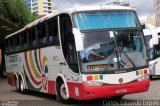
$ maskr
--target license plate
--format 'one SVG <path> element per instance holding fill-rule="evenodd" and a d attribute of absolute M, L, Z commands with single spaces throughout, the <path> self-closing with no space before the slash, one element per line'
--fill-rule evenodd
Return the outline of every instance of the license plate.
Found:
<path fill-rule="evenodd" d="M 118 89 L 117 88 L 116 93 L 120 94 L 118 93 L 126 93 L 128 91 L 125 87 L 124 89 Z"/>

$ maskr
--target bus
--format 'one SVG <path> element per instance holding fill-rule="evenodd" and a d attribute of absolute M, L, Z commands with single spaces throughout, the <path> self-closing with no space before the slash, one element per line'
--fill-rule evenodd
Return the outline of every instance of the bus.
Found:
<path fill-rule="evenodd" d="M 124 95 L 148 91 L 150 84 L 148 64 L 146 57 L 146 49 L 143 32 L 138 18 L 134 9 L 129 7 L 117 6 L 92 6 L 90 7 L 84 7 L 67 9 L 56 13 L 45 16 L 27 25 L 22 29 L 10 35 L 5 38 L 5 58 L 8 83 L 16 88 L 18 92 L 24 93 L 28 90 L 31 90 L 56 95 L 58 101 L 65 103 L 70 103 L 73 99 L 82 100 L 87 100 L 111 97 L 120 98 L 124 96 Z"/>
<path fill-rule="evenodd" d="M 160 42 L 160 35 L 159 37 L 160 33 L 160 27 L 158 27 L 156 28 L 152 29 L 154 30 L 150 29 L 143 29 L 145 41 L 146 41 L 147 51 L 147 55 L 149 63 L 150 77 L 151 80 L 153 77 L 160 76 L 160 66 L 159 68 L 160 62 L 160 44 L 159 46 Z M 154 31 L 156 35 L 154 36 L 153 37 L 153 33 Z"/>

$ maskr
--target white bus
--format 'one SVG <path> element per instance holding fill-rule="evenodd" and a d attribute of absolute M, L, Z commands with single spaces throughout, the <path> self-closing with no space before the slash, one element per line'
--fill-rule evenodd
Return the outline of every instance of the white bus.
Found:
<path fill-rule="evenodd" d="M 160 76 L 160 66 L 159 68 L 160 64 L 160 27 L 155 28 L 153 30 L 151 29 L 143 29 L 145 39 L 147 48 L 147 55 L 149 63 L 150 77 L 152 80 L 152 77 L 156 76 Z M 155 36 L 153 36 L 153 33 L 155 33 Z"/>
<path fill-rule="evenodd" d="M 6 54 L 5 58 L 7 75 L 9 84 L 16 87 L 18 91 L 23 93 L 27 90 L 32 90 L 50 94 L 57 95 L 58 100 L 63 103 L 68 103 L 71 99 L 86 100 L 96 99 L 98 98 L 115 97 L 119 98 L 125 95 L 135 93 L 144 92 L 148 91 L 150 83 L 148 66 L 148 62 L 146 60 L 146 48 L 144 43 L 143 34 L 138 18 L 134 9 L 128 7 L 114 6 L 100 6 L 96 7 L 85 7 L 68 9 L 58 13 L 49 15 L 37 20 L 26 26 L 22 29 L 10 35 L 5 38 L 6 46 Z"/>

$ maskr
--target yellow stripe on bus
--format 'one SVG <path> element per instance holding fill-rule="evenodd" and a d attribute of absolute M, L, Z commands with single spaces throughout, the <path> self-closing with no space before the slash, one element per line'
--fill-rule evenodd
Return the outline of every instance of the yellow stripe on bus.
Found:
<path fill-rule="evenodd" d="M 41 76 L 35 68 L 34 61 L 33 63 L 33 58 L 32 51 L 30 51 L 29 54 L 31 66 L 32 69 L 37 78 L 41 78 Z"/>

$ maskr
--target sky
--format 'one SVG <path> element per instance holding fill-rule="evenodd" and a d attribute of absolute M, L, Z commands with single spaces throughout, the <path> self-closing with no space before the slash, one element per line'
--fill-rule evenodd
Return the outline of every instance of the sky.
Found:
<path fill-rule="evenodd" d="M 136 7 L 136 10 L 140 19 L 142 20 L 146 18 L 146 17 L 154 14 L 154 3 L 153 1 L 155 0 L 127 0 L 130 4 L 131 7 Z M 76 7 L 90 5 L 102 5 L 100 4 L 104 5 L 110 1 L 111 0 L 54 0 L 56 5 L 57 5 L 58 9 L 62 10 L 63 9 L 67 8 Z M 123 1 L 125 0 L 121 0 Z"/>

